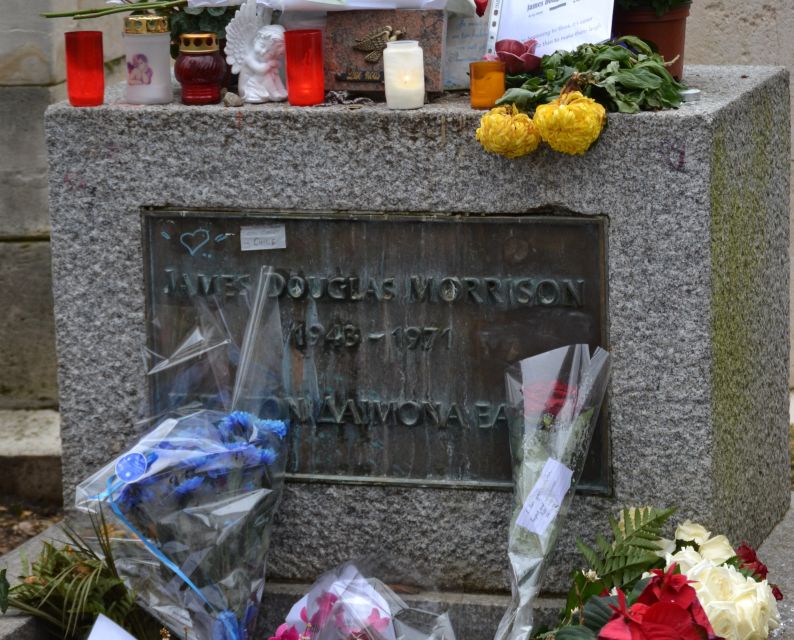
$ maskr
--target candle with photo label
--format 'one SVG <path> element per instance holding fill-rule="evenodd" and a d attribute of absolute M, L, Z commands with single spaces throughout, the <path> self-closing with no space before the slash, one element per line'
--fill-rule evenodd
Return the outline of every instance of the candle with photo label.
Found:
<path fill-rule="evenodd" d="M 127 102 L 134 104 L 162 104 L 172 102 L 172 96 L 170 43 L 171 37 L 169 24 L 167 17 L 152 15 L 133 15 L 125 19 L 124 41 L 127 69 Z"/>
<path fill-rule="evenodd" d="M 383 54 L 384 72 L 384 82 L 387 106 L 391 109 L 417 109 L 424 105 L 425 91 L 424 68 L 423 52 L 417 41 L 402 40 L 388 43 Z"/>

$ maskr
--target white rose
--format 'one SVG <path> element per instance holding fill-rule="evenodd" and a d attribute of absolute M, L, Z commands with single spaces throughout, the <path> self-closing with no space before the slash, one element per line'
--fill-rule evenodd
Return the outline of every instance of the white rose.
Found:
<path fill-rule="evenodd" d="M 755 584 L 757 601 L 758 601 L 759 609 L 766 618 L 769 631 L 780 627 L 780 616 L 777 606 L 777 602 L 766 580 L 757 582 L 751 578 L 749 580 Z"/>
<path fill-rule="evenodd" d="M 708 601 L 732 601 L 735 593 L 734 579 L 730 572 L 731 567 L 715 566 L 709 561 L 705 561 L 686 573 L 687 577 L 696 581 L 693 585 L 701 602 Z"/>
<path fill-rule="evenodd" d="M 737 579 L 736 590 L 734 598 L 734 603 L 736 607 L 737 623 L 737 629 L 740 640 L 764 640 L 768 634 L 768 612 L 763 611 L 758 598 L 755 585 L 749 583 L 745 580 L 741 585 Z"/>
<path fill-rule="evenodd" d="M 776 628 L 779 623 L 779 616 L 773 594 L 766 581 L 758 582 L 744 575 L 731 566 L 715 565 L 711 560 L 704 560 L 686 572 L 709 619 L 716 634 L 728 640 L 766 640 L 770 629 Z"/>
<path fill-rule="evenodd" d="M 678 564 L 680 572 L 689 575 L 689 571 L 694 567 L 703 561 L 703 557 L 692 547 L 686 546 L 676 553 L 666 555 L 666 570 L 674 563 Z"/>
<path fill-rule="evenodd" d="M 713 561 L 716 564 L 720 564 L 735 556 L 735 552 L 725 535 L 718 535 L 707 540 L 700 544 L 699 552 L 703 558 Z"/>
<path fill-rule="evenodd" d="M 737 616 L 735 607 L 733 603 L 729 601 L 713 601 L 704 606 L 704 608 L 715 634 L 727 640 L 744 640 L 739 637 L 737 627 Z"/>
<path fill-rule="evenodd" d="M 693 541 L 699 545 L 704 543 L 710 536 L 710 532 L 703 527 L 702 525 L 694 523 L 687 519 L 684 523 L 680 524 L 676 530 L 675 535 L 676 540 L 687 541 Z"/>

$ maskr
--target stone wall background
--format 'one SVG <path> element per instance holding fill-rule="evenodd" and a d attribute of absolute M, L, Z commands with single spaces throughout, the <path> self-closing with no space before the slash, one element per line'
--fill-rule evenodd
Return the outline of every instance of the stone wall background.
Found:
<path fill-rule="evenodd" d="M 757 64 L 785 66 L 790 72 L 794 71 L 794 3 L 790 0 L 747 0 L 740 2 L 733 0 L 694 0 L 687 26 L 686 62 L 697 64 Z M 794 360 L 790 358 L 789 370 L 790 384 L 794 388 Z M 794 279 L 790 279 L 790 298 L 794 301 Z M 790 202 L 794 202 L 794 181 L 792 181 Z M 790 86 L 790 97 L 794 97 L 794 85 Z M 794 129 L 792 129 L 792 150 L 794 153 Z M 790 165 L 794 176 L 794 156 Z M 790 314 L 792 325 L 794 329 L 794 314 Z M 790 330 L 790 334 L 794 340 L 794 330 Z"/>
<path fill-rule="evenodd" d="M 67 11 L 101 5 L 102 0 L 4 0 L 0 20 L 0 272 L 2 279 L 0 290 L 0 409 L 33 409 L 55 407 L 58 403 L 50 270 L 49 223 L 47 196 L 47 163 L 43 126 L 44 112 L 49 104 L 65 98 L 64 32 L 71 30 L 103 30 L 107 82 L 118 82 L 122 47 L 118 16 L 81 22 L 65 19 L 47 20 L 38 14 L 47 11 Z"/>
<path fill-rule="evenodd" d="M 69 19 L 45 20 L 38 15 L 44 11 L 66 11 L 100 5 L 103 0 L 5 0 L 0 25 L 0 271 L 3 285 L 0 294 L 0 409 L 46 408 L 58 406 L 52 307 L 46 175 L 47 167 L 42 118 L 48 104 L 65 98 L 64 31 L 95 28 L 103 30 L 108 84 L 122 79 L 121 17 L 115 16 L 78 23 Z M 767 64 L 794 67 L 794 3 L 789 0 L 694 0 L 688 26 L 686 62 L 697 64 Z M 794 365 L 790 375 L 794 381 Z"/>

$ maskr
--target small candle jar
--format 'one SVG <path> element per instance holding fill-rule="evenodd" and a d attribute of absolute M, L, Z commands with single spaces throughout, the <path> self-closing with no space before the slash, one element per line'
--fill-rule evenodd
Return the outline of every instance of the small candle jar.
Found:
<path fill-rule="evenodd" d="M 475 109 L 489 109 L 496 106 L 496 102 L 505 92 L 505 64 L 500 61 L 479 61 L 470 64 L 470 85 L 471 107 Z"/>
<path fill-rule="evenodd" d="M 226 63 L 219 52 L 219 47 L 215 33 L 199 33 L 195 34 L 183 34 L 180 38 L 180 52 L 175 64 L 175 76 L 182 86 L 182 103 L 188 105 L 195 105 L 214 104 L 221 101 L 221 89 L 226 73 Z"/>
<path fill-rule="evenodd" d="M 387 105 L 390 109 L 414 109 L 422 107 L 424 103 L 425 91 L 423 52 L 417 41 L 402 40 L 388 43 L 383 53 L 385 96 Z"/>
<path fill-rule="evenodd" d="M 77 31 L 65 33 L 65 48 L 67 84 L 67 91 L 70 104 L 76 107 L 97 106 L 103 104 L 104 94 L 104 72 L 103 35 L 101 31 Z"/>
<path fill-rule="evenodd" d="M 170 42 L 170 31 L 167 18 L 162 16 L 148 15 L 135 15 L 125 18 L 124 41 L 127 69 L 127 102 L 134 104 L 164 104 L 172 101 Z"/>
<path fill-rule="evenodd" d="M 289 104 L 295 106 L 309 106 L 319 104 L 324 101 L 324 94 L 323 38 L 321 30 L 293 30 L 285 32 L 286 69 L 288 98 Z"/>

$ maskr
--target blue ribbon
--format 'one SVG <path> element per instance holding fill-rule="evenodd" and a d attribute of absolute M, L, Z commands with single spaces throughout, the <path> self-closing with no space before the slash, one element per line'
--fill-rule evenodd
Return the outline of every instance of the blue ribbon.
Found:
<path fill-rule="evenodd" d="M 124 515 L 113 498 L 113 493 L 119 486 L 119 484 L 113 485 L 113 480 L 116 476 L 111 476 L 108 480 L 108 487 L 105 493 L 112 510 L 133 535 L 135 535 L 155 557 L 169 568 L 193 590 L 207 606 L 214 608 L 201 591 L 179 567 L 159 550 L 156 546 L 140 533 Z"/>
<path fill-rule="evenodd" d="M 107 489 L 95 498 L 99 500 L 106 500 L 113 511 L 127 529 L 142 542 L 149 552 L 170 569 L 191 588 L 209 608 L 216 610 L 203 593 L 182 570 L 148 539 L 136 529 L 134 525 L 127 519 L 113 498 L 113 494 L 126 483 L 119 481 L 114 482 L 115 475 L 108 479 Z M 245 640 L 245 631 L 241 629 L 234 613 L 230 609 L 220 612 L 213 628 L 213 640 Z"/>

